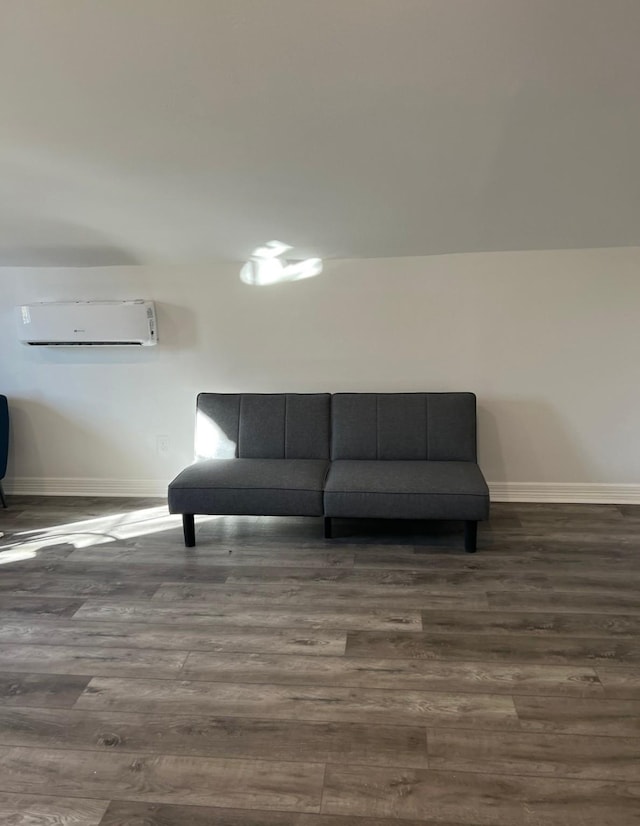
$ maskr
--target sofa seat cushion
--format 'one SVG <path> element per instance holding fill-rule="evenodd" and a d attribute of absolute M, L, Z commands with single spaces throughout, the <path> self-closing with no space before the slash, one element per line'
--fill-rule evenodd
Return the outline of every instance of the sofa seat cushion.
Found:
<path fill-rule="evenodd" d="M 300 515 L 319 516 L 323 514 L 323 488 L 329 464 L 327 460 L 301 459 L 213 459 L 194 463 L 180 473 L 169 485 L 169 510 L 173 513 L 248 515 Z"/>
<path fill-rule="evenodd" d="M 472 462 L 369 460 L 340 460 L 332 462 L 326 483 L 324 500 L 325 516 L 333 517 L 480 520 L 487 519 L 489 510 L 489 491 L 479 466 Z"/>

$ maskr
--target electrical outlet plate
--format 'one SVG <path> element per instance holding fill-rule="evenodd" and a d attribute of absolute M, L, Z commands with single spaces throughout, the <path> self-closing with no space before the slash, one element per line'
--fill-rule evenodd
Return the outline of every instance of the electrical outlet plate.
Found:
<path fill-rule="evenodd" d="M 163 455 L 168 454 L 170 441 L 168 435 L 158 435 L 156 438 L 156 447 L 157 453 Z"/>

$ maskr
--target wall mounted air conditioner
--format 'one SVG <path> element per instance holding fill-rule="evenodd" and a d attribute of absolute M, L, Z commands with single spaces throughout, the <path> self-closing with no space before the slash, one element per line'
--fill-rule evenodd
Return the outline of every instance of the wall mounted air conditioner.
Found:
<path fill-rule="evenodd" d="M 34 346 L 119 346 L 125 345 L 148 346 L 157 344 L 158 338 L 154 303 L 140 299 L 120 301 L 80 301 L 39 303 L 24 305 L 17 308 L 17 319 L 20 342 Z"/>

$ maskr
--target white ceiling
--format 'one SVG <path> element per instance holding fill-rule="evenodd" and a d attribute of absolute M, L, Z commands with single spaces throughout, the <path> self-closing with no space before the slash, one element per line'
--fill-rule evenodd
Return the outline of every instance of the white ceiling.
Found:
<path fill-rule="evenodd" d="M 106 0 L 0 0 L 0 265 L 77 265 L 243 259 L 255 245 L 275 237 L 296 246 L 302 254 L 330 257 L 372 257 L 491 250 L 590 247 L 640 244 L 640 0 Z"/>

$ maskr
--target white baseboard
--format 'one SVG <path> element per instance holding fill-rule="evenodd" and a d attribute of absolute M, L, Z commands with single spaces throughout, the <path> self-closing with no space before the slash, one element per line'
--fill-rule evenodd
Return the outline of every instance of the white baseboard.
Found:
<path fill-rule="evenodd" d="M 640 504 L 640 484 L 545 483 L 496 482 L 489 484 L 492 501 L 499 502 L 614 504 Z M 25 495 L 138 497 L 166 497 L 168 480 L 130 480 L 79 478 L 47 478 L 24 477 L 5 480 L 4 485 L 8 494 Z"/>
<path fill-rule="evenodd" d="M 156 480 L 127 480 L 84 478 L 52 478 L 18 477 L 13 479 L 7 479 L 4 484 L 7 493 L 18 495 L 79 496 L 108 497 L 166 497 L 168 481 Z"/>
<path fill-rule="evenodd" d="M 546 502 L 588 504 L 640 504 L 640 484 L 605 484 L 583 483 L 538 483 L 532 482 L 522 483 L 518 482 L 508 483 L 489 483 L 491 501 L 501 502 L 542 503 Z"/>

